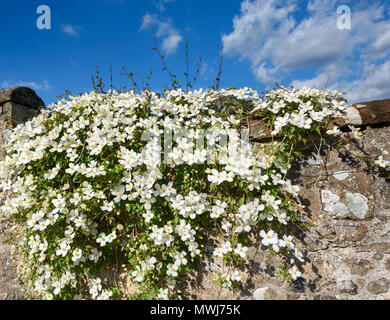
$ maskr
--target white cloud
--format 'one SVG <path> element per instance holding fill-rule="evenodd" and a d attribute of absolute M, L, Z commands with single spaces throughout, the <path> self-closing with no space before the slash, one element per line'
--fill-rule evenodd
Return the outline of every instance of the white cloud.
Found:
<path fill-rule="evenodd" d="M 29 87 L 35 90 L 39 90 L 48 91 L 51 89 L 51 86 L 46 78 L 40 83 L 32 81 L 19 81 L 15 82 L 9 81 L 3 81 L 0 87 L 7 88 L 18 86 L 22 86 Z"/>
<path fill-rule="evenodd" d="M 203 80 L 207 79 L 207 76 L 209 76 L 215 73 L 215 69 L 206 61 L 202 61 L 200 65 L 199 75 L 201 76 Z"/>
<path fill-rule="evenodd" d="M 264 84 L 269 88 L 273 86 L 276 81 L 281 82 L 288 76 L 299 70 L 311 69 L 316 71 L 316 75 L 312 78 L 292 81 L 295 86 L 315 85 L 319 87 L 346 84 L 345 79 L 371 79 L 366 73 L 368 65 L 378 64 L 377 59 L 389 58 L 390 50 L 390 21 L 385 19 L 385 5 L 369 4 L 362 2 L 351 8 L 352 18 L 352 30 L 338 30 L 337 25 L 338 13 L 336 0 L 313 0 L 306 2 L 306 8 L 302 8 L 302 1 L 294 0 L 246 0 L 241 3 L 240 14 L 233 18 L 233 31 L 222 36 L 225 54 L 249 60 L 251 64 L 252 71 L 258 81 Z M 382 89 L 377 88 L 369 91 L 367 98 L 379 95 Z M 379 82 L 371 81 L 372 86 L 380 86 Z M 297 13 L 303 17 L 299 20 L 296 19 Z M 355 94 L 349 95 L 353 98 L 359 97 Z M 350 84 L 347 89 L 355 90 Z M 390 86 L 387 95 L 390 97 Z M 344 88 L 336 88 L 342 91 Z M 381 67 L 386 68 L 384 63 Z M 358 82 L 355 87 L 359 87 Z"/>
<path fill-rule="evenodd" d="M 82 28 L 78 26 L 74 26 L 69 24 L 61 24 L 60 27 L 62 32 L 69 35 L 70 36 L 78 36 L 80 31 L 82 30 Z"/>
<path fill-rule="evenodd" d="M 315 77 L 309 79 L 301 80 L 293 80 L 291 84 L 297 88 L 309 87 L 313 87 L 318 88 L 323 90 L 330 89 L 337 89 L 338 84 L 339 86 L 338 77 L 345 76 L 351 73 L 346 65 L 336 64 L 331 64 L 326 67 L 321 71 L 317 73 Z"/>
<path fill-rule="evenodd" d="M 253 2 L 246 0 L 241 4 L 241 15 L 235 17 L 233 21 L 234 31 L 227 35 L 223 35 L 224 51 L 229 55 L 236 54 L 251 61 L 254 67 L 260 65 L 267 59 L 272 65 L 288 69 L 295 69 L 305 67 L 314 67 L 321 66 L 339 59 L 352 51 L 353 45 L 346 32 L 340 32 L 336 25 L 337 15 L 336 10 L 331 14 L 325 16 L 322 7 L 316 2 L 309 3 L 309 16 L 298 23 L 293 17 L 293 13 L 297 11 L 296 1 L 266 0 L 257 0 Z"/>
<path fill-rule="evenodd" d="M 165 5 L 168 3 L 174 2 L 176 0 L 153 0 L 153 3 L 156 8 L 160 11 L 162 12 L 165 11 Z"/>
<path fill-rule="evenodd" d="M 386 99 L 390 98 L 390 60 L 383 63 L 366 65 L 361 73 L 359 73 L 360 77 L 355 80 L 340 80 L 341 76 L 353 72 L 346 67 L 348 66 L 343 67 L 339 65 L 331 65 L 311 79 L 301 80 L 293 80 L 292 85 L 297 88 L 310 87 L 314 87 L 325 90 L 326 89 L 336 89 L 345 93 L 345 98 L 351 103 L 362 102 L 379 99 Z"/>
<path fill-rule="evenodd" d="M 251 2 L 246 0 L 241 3 L 241 16 L 235 16 L 233 20 L 233 25 L 234 31 L 227 35 L 222 36 L 224 52 L 232 55 L 236 54 L 243 58 L 248 58 L 252 63 L 257 64 L 263 57 L 263 46 L 266 42 L 267 38 L 269 39 L 276 35 L 275 33 L 277 24 L 283 23 L 283 28 L 292 28 L 287 25 L 292 22 L 288 17 L 289 13 L 294 9 L 290 6 L 286 7 L 277 7 L 274 0 L 257 1 Z"/>
<path fill-rule="evenodd" d="M 348 101 L 355 102 L 363 102 L 371 100 L 384 99 L 390 99 L 390 60 L 378 65 L 372 65 L 367 67 L 363 78 L 355 81 L 339 84 L 347 88 L 346 97 Z"/>
<path fill-rule="evenodd" d="M 257 79 L 259 79 L 262 83 L 266 83 L 266 84 L 270 83 L 274 83 L 275 75 L 277 74 L 278 70 L 278 68 L 276 67 L 272 69 L 266 67 L 266 62 L 263 62 L 262 64 L 258 66 L 254 69 L 254 73 Z"/>
<path fill-rule="evenodd" d="M 165 52 L 170 53 L 171 53 L 175 52 L 182 38 L 179 34 L 178 34 L 172 33 L 174 34 L 171 34 L 164 39 L 162 43 L 162 48 Z"/>
<path fill-rule="evenodd" d="M 372 45 L 372 47 L 368 49 L 368 54 L 376 58 L 380 59 L 386 56 L 388 53 L 390 49 L 390 23 L 382 28 L 381 33 L 377 38 Z"/>
<path fill-rule="evenodd" d="M 143 31 L 153 28 L 156 34 L 156 37 L 162 39 L 162 49 L 166 54 L 170 54 L 175 53 L 182 39 L 179 30 L 173 27 L 171 20 L 169 19 L 165 21 L 161 20 L 158 16 L 154 14 L 146 13 L 142 20 L 142 24 L 140 30 Z"/>

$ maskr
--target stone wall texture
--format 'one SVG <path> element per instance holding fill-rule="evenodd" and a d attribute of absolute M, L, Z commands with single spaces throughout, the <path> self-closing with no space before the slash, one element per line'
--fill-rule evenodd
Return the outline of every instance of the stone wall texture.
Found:
<path fill-rule="evenodd" d="M 303 207 L 302 218 L 306 222 L 305 226 L 293 226 L 290 231 L 299 239 L 298 244 L 304 250 L 306 262 L 298 264 L 302 276 L 290 284 L 276 276 L 277 267 L 281 264 L 281 258 L 270 255 L 255 239 L 248 253 L 249 264 L 240 270 L 243 281 L 242 287 L 232 292 L 220 288 L 214 281 L 214 272 L 222 270 L 222 266 L 210 259 L 211 253 L 200 262 L 198 271 L 182 279 L 183 298 L 193 299 L 306 300 L 390 300 L 390 181 L 376 171 L 370 160 L 380 155 L 383 149 L 390 151 L 390 99 L 357 104 L 350 106 L 345 117 L 335 122 L 345 127 L 351 124 L 361 127 L 363 135 L 360 140 L 353 140 L 350 132 L 346 131 L 342 135 L 349 143 L 339 148 L 334 147 L 333 141 L 314 138 L 301 150 L 305 158 L 290 169 L 290 178 L 301 187 L 300 196 Z M 19 88 L 18 98 L 12 98 L 12 89 L 0 90 L 0 105 L 2 109 L 1 123 L 6 127 L 31 117 L 44 104 L 28 90 Z M 10 235 L 11 226 L 4 219 L 0 224 L 0 299 L 23 299 L 20 281 L 16 279 L 16 268 L 10 257 L 10 245 L 1 242 Z M 250 129 L 251 137 L 258 141 L 267 137 L 268 132 L 261 123 L 254 121 Z"/>
<path fill-rule="evenodd" d="M 31 89 L 27 87 L 14 87 L 0 90 L 0 156 L 4 156 L 4 150 L 3 146 L 12 127 L 29 119 L 36 115 L 40 108 L 44 108 L 45 105 L 41 98 Z M 5 218 L 0 216 L 0 300 L 14 300 L 23 298 L 21 287 L 22 283 L 17 279 L 16 268 L 16 263 L 11 258 L 11 245 L 3 242 L 12 236 L 12 225 Z"/>

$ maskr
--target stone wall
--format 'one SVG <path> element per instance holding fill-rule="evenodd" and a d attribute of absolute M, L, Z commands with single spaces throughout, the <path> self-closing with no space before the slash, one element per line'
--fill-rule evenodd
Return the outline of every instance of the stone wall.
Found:
<path fill-rule="evenodd" d="M 334 147 L 332 139 L 322 141 L 314 140 L 302 149 L 305 159 L 290 169 L 290 179 L 301 187 L 300 197 L 303 207 L 302 221 L 306 221 L 306 226 L 297 226 L 290 230 L 298 239 L 298 246 L 304 250 L 306 263 L 297 262 L 302 275 L 290 285 L 276 276 L 277 268 L 283 263 L 280 257 L 271 257 L 259 241 L 254 241 L 248 253 L 249 265 L 240 271 L 245 284 L 241 289 L 234 292 L 220 289 L 213 281 L 213 271 L 223 271 L 222 266 L 206 258 L 200 265 L 202 271 L 192 276 L 192 280 L 184 281 L 183 288 L 191 288 L 187 297 L 193 299 L 256 299 L 321 300 L 338 299 L 349 300 L 362 299 L 377 300 L 390 299 L 390 181 L 375 170 L 370 159 L 376 158 L 384 148 L 390 151 L 390 125 L 383 123 L 381 127 L 372 128 L 366 127 L 360 140 L 354 142 L 350 132 L 343 133 L 343 138 L 351 142 L 341 148 Z"/>
<path fill-rule="evenodd" d="M 36 94 L 32 89 L 25 87 L 16 87 L 0 90 L 0 106 L 1 110 L 0 119 L 0 156 L 4 156 L 4 152 L 3 145 L 7 138 L 10 129 L 16 125 L 29 119 L 36 115 L 40 108 L 44 108 L 45 104 Z M 3 242 L 12 235 L 11 225 L 5 218 L 0 216 L 0 299 L 21 299 L 23 296 L 21 290 L 21 282 L 16 279 L 16 267 L 10 257 L 11 245 Z"/>
<path fill-rule="evenodd" d="M 45 105 L 41 98 L 31 89 L 27 87 L 12 87 L 14 88 L 2 89 L 0 91 L 0 108 L 1 112 L 0 117 L 0 152 L 3 156 L 2 144 L 6 134 L 6 130 L 11 128 L 16 125 L 30 119 L 38 113 L 40 108 L 44 108 Z"/>
<path fill-rule="evenodd" d="M 347 131 L 342 134 L 349 143 L 339 148 L 335 147 L 331 137 L 323 140 L 314 139 L 301 150 L 306 157 L 290 170 L 290 179 L 301 187 L 300 196 L 303 207 L 302 218 L 306 222 L 306 226 L 296 226 L 290 230 L 299 240 L 298 245 L 305 250 L 306 263 L 298 263 L 302 276 L 292 283 L 288 284 L 276 276 L 277 267 L 282 263 L 281 258 L 272 256 L 254 239 L 251 248 L 248 252 L 249 264 L 240 270 L 244 285 L 240 289 L 232 292 L 222 289 L 213 282 L 215 271 L 222 271 L 222 266 L 210 259 L 211 251 L 199 265 L 199 271 L 182 279 L 183 297 L 191 299 L 296 299 L 304 300 L 343 299 L 390 299 L 390 182 L 375 169 L 370 159 L 376 158 L 384 148 L 390 151 L 390 100 L 385 100 L 351 105 L 345 117 L 336 121 L 338 125 L 346 127 L 350 124 L 361 126 L 363 135 L 360 140 L 352 139 L 351 133 Z M 0 105 L 2 109 L 2 119 L 4 123 L 18 122 L 30 117 L 44 104 L 38 97 L 23 100 L 19 98 L 29 96 L 29 88 L 0 90 Z M 9 259 L 10 245 L 0 243 L 0 299 L 17 299 L 22 297 L 20 282 L 16 280 L 15 267 Z M 267 138 L 267 131 L 259 121 L 254 120 L 251 124 L 251 137 L 259 141 Z M 0 224 L 0 242 L 5 239 L 5 234 L 10 232 L 10 225 Z M 22 94 L 15 95 L 13 91 L 26 92 Z"/>

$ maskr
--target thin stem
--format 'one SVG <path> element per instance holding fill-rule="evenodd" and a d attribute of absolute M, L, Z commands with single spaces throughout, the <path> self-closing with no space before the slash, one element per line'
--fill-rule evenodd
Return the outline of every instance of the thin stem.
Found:
<path fill-rule="evenodd" d="M 186 51 L 185 53 L 186 57 L 186 74 L 185 72 L 186 80 L 186 89 L 187 93 L 189 91 L 189 87 L 191 87 L 190 83 L 189 82 L 189 62 L 188 58 L 189 60 L 188 49 L 188 40 L 186 40 L 186 49 L 185 47 Z"/>
<path fill-rule="evenodd" d="M 195 84 L 197 80 L 198 75 L 200 70 L 200 66 L 202 62 L 202 59 L 200 55 L 199 57 L 199 61 L 197 65 L 197 68 L 193 82 L 191 86 L 191 88 L 194 88 Z"/>
<path fill-rule="evenodd" d="M 216 84 L 215 89 L 218 90 L 219 90 L 221 77 L 222 73 L 222 63 L 223 57 L 222 53 L 223 49 L 223 45 L 221 42 L 220 46 L 219 61 L 219 62 L 217 78 L 215 80 Z"/>

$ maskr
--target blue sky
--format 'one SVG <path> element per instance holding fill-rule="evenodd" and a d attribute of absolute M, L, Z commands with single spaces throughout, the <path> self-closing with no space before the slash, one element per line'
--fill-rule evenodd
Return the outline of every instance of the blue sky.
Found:
<path fill-rule="evenodd" d="M 155 27 L 159 49 L 165 54 L 169 69 L 184 83 L 185 61 L 185 41 L 189 40 L 190 52 L 190 77 L 194 76 L 198 56 L 203 57 L 196 88 L 211 86 L 218 73 L 218 46 L 223 43 L 223 64 L 222 87 L 251 87 L 260 91 L 272 89 L 276 82 L 288 86 L 292 84 L 297 87 L 312 86 L 337 89 L 344 92 L 350 103 L 390 97 L 390 6 L 388 2 L 318 0 L 303 1 L 293 0 L 164 0 L 135 1 L 130 0 L 15 0 L 3 2 L 0 23 L 0 87 L 23 85 L 31 87 L 49 104 L 56 101 L 56 97 L 68 89 L 75 94 L 92 89 L 91 76 L 95 70 L 95 59 L 107 83 L 109 82 L 109 61 L 112 65 L 115 86 L 128 85 L 130 80 L 120 74 L 122 65 L 134 74 L 139 85 L 152 67 L 152 89 L 161 91 L 161 86 L 169 82 L 169 77 L 162 69 L 161 61 L 154 50 L 153 35 L 149 26 Z M 51 30 L 41 30 L 37 28 L 37 9 L 42 4 L 51 8 Z M 336 25 L 344 11 L 338 14 L 337 9 L 342 5 L 349 6 L 351 14 L 351 29 L 342 29 Z"/>

